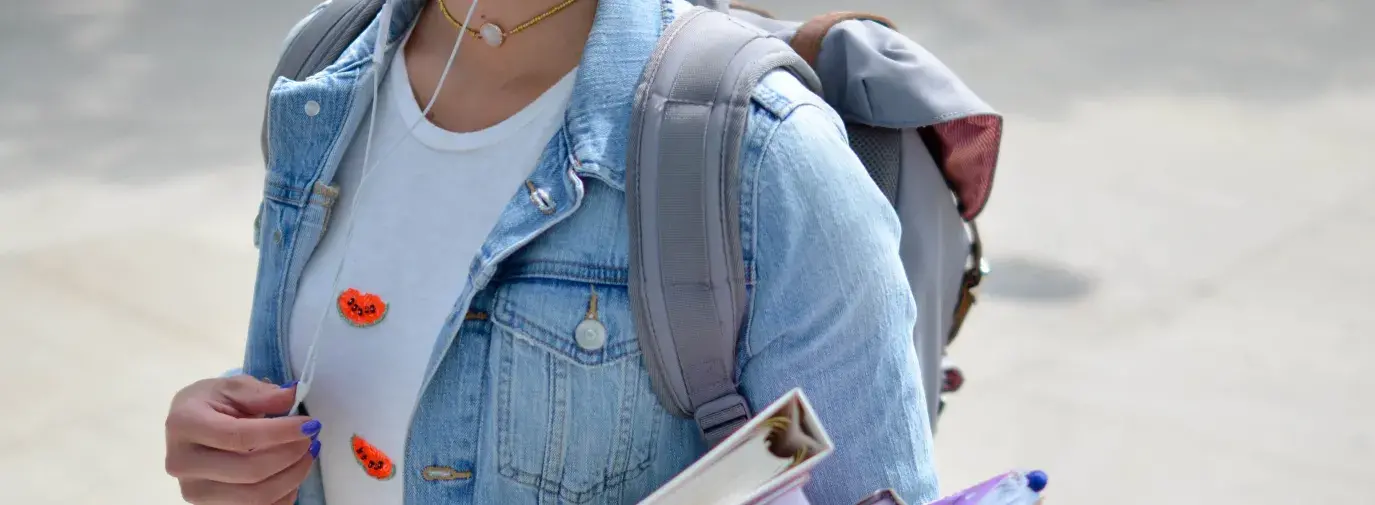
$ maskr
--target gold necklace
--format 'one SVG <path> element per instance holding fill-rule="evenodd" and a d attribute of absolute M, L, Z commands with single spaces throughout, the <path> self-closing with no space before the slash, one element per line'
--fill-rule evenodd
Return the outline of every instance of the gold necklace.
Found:
<path fill-rule="evenodd" d="M 479 29 L 470 28 L 454 17 L 448 9 L 445 0 L 439 0 L 440 9 L 445 18 L 454 26 L 468 32 L 471 36 L 482 40 L 492 47 L 500 47 L 505 39 L 534 25 L 574 4 L 577 0 L 566 0 L 508 31 L 496 24 L 491 22 L 484 23 Z"/>

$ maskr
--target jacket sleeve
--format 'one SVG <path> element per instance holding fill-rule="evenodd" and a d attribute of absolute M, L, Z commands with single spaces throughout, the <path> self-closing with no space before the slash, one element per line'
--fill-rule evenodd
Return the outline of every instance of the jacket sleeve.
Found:
<path fill-rule="evenodd" d="M 932 452 L 932 436 L 912 335 L 917 315 L 914 299 L 899 257 L 899 225 L 896 214 L 849 147 L 839 116 L 823 104 L 805 103 L 794 106 L 746 161 L 758 164 L 744 172 L 742 222 L 752 224 L 741 233 L 753 251 L 751 267 L 754 279 L 741 354 L 740 381 L 745 395 L 756 411 L 795 387 L 800 387 L 812 402 L 837 451 L 814 472 L 806 491 L 813 504 L 849 505 L 879 489 L 892 488 L 909 503 L 918 504 L 937 499 L 938 487 Z"/>

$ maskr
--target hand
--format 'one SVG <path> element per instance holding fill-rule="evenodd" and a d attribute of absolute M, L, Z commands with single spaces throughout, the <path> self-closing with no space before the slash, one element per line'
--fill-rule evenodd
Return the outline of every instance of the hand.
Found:
<path fill-rule="evenodd" d="M 321 428 L 319 421 L 300 416 L 269 418 L 265 416 L 285 413 L 293 406 L 295 391 L 293 385 L 279 386 L 259 381 L 249 376 L 243 375 L 235 377 L 201 380 L 175 394 L 166 422 L 166 472 L 179 480 L 182 495 L 186 502 L 196 505 L 291 505 L 320 448 L 317 436 Z"/>

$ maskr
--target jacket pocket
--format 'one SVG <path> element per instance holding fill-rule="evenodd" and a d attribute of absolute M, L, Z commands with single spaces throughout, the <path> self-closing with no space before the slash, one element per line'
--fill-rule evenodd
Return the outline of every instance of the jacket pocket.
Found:
<path fill-rule="evenodd" d="M 625 284 L 595 284 L 551 276 L 524 276 L 507 281 L 497 290 L 492 317 L 497 368 L 497 447 L 499 472 L 506 478 L 571 503 L 588 503 L 645 476 L 655 457 L 656 439 L 668 413 L 659 407 L 643 365 L 631 318 Z"/>

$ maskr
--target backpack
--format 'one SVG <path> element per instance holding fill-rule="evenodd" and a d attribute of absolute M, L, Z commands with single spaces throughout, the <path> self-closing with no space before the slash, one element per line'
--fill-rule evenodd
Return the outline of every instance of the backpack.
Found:
<path fill-rule="evenodd" d="M 721 0 L 694 0 L 695 7 L 666 28 L 637 88 L 627 165 L 626 198 L 630 227 L 630 292 L 637 335 L 658 401 L 675 416 L 695 418 L 704 441 L 713 446 L 749 419 L 750 409 L 734 381 L 738 332 L 746 312 L 745 275 L 740 252 L 737 162 L 751 94 L 765 74 L 784 68 L 825 99 L 843 118 L 852 148 L 901 220 L 900 254 L 917 303 L 919 318 L 913 333 L 933 430 L 945 404 L 943 396 L 960 388 L 964 374 L 946 360 L 946 349 L 960 329 L 987 269 L 975 220 L 988 198 L 1001 140 L 1002 119 L 931 54 L 895 30 L 885 17 L 853 12 L 829 13 L 801 23 L 775 20 L 765 11 Z M 272 78 L 304 79 L 334 62 L 374 19 L 385 0 L 332 0 L 292 32 Z M 667 139 L 703 149 L 658 149 Z"/>

